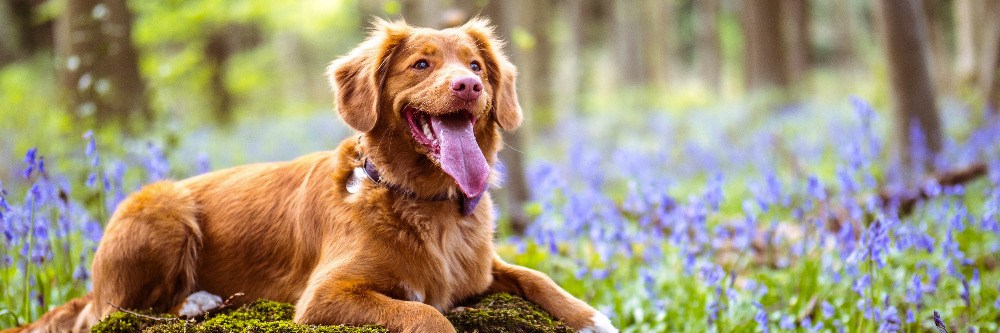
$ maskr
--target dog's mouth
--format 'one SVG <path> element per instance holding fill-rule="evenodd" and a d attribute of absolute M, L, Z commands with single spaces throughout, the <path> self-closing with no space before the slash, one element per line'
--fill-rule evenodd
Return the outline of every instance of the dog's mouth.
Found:
<path fill-rule="evenodd" d="M 444 172 L 453 178 L 467 200 L 473 198 L 476 203 L 485 190 L 490 169 L 485 157 L 476 140 L 474 133 L 475 118 L 471 113 L 464 109 L 442 115 L 432 115 L 412 107 L 406 107 L 403 112 L 413 137 L 428 153 L 433 160 L 438 163 Z"/>

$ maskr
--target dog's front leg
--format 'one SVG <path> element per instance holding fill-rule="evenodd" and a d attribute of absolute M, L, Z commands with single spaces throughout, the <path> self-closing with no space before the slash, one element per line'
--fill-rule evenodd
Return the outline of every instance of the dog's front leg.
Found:
<path fill-rule="evenodd" d="M 522 297 L 538 305 L 579 332 L 607 333 L 619 331 L 611 325 L 607 317 L 582 301 L 574 297 L 557 285 L 553 280 L 543 273 L 523 267 L 509 264 L 498 257 L 494 257 L 492 269 L 493 281 L 489 289 L 492 292 L 506 292 Z"/>
<path fill-rule="evenodd" d="M 347 324 L 352 325 L 375 324 L 383 325 L 391 332 L 404 332 L 408 333 L 425 332 L 455 332 L 454 326 L 435 308 L 423 303 L 393 299 L 366 286 L 362 280 L 330 280 L 321 283 L 314 288 L 307 289 L 300 299 L 296 307 L 295 322 L 306 324 Z"/>

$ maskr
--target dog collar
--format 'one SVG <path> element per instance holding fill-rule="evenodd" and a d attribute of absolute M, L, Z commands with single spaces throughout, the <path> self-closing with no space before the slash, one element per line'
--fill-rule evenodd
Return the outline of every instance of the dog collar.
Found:
<path fill-rule="evenodd" d="M 359 175 L 358 168 L 370 180 L 374 183 L 411 199 L 427 201 L 444 201 L 449 199 L 448 194 L 440 194 L 429 197 L 420 197 L 415 193 L 398 185 L 382 181 L 379 171 L 369 159 L 365 158 L 364 161 L 363 166 L 355 168 L 355 175 Z"/>
<path fill-rule="evenodd" d="M 378 185 L 386 188 L 409 199 L 427 201 L 444 201 L 449 200 L 448 194 L 440 194 L 430 197 L 420 197 L 415 193 L 398 185 L 382 181 L 380 174 L 370 159 L 364 158 L 363 165 L 354 168 L 352 177 L 347 184 L 347 190 L 351 193 L 356 193 L 360 190 L 362 178 L 367 178 L 374 183 Z M 471 215 L 481 198 L 482 194 L 478 196 L 474 197 L 459 196 L 459 209 L 462 214 L 466 216 Z"/>

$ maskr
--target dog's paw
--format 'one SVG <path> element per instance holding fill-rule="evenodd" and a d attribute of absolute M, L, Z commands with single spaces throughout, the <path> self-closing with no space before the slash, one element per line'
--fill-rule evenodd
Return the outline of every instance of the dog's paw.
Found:
<path fill-rule="evenodd" d="M 578 332 L 582 333 L 617 333 L 619 332 L 610 322 L 609 318 L 603 314 L 599 312 L 595 312 L 595 314 L 590 318 L 592 325 L 585 327 Z"/>
<path fill-rule="evenodd" d="M 203 291 L 199 291 L 188 296 L 178 313 L 179 316 L 190 318 L 197 317 L 213 309 L 217 308 L 223 304 L 222 298 L 216 295 Z"/>

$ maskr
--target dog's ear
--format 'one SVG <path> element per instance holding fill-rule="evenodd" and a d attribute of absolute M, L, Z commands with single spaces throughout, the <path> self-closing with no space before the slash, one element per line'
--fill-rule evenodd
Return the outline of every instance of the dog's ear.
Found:
<path fill-rule="evenodd" d="M 361 132 L 371 131 L 377 123 L 380 97 L 381 92 L 391 66 L 391 58 L 408 37 L 411 29 L 404 21 L 388 22 L 377 18 L 374 24 L 374 29 L 366 40 L 348 54 L 332 62 L 327 71 L 327 75 L 336 95 L 335 101 L 339 115 L 351 127 Z"/>
<path fill-rule="evenodd" d="M 523 118 L 521 108 L 519 104 L 515 88 L 516 72 L 516 67 L 506 59 L 502 51 L 503 43 L 495 37 L 494 30 L 487 19 L 475 18 L 459 28 L 471 36 L 475 41 L 484 60 L 488 83 L 493 87 L 494 93 L 492 104 L 497 122 L 505 131 L 512 131 L 519 127 Z"/>

